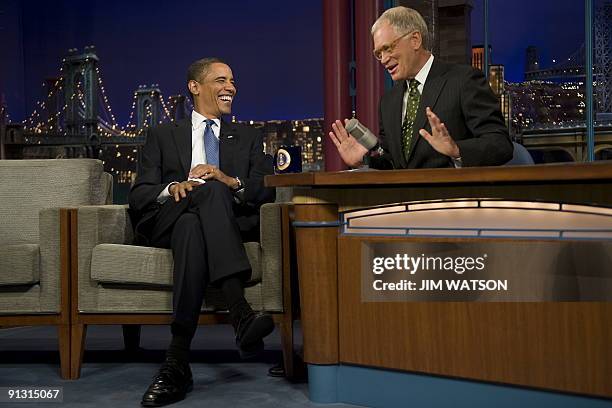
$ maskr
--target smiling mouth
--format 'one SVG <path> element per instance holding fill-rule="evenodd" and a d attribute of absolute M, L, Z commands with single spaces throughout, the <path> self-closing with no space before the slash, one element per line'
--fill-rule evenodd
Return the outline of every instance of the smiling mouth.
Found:
<path fill-rule="evenodd" d="M 218 97 L 222 102 L 227 103 L 231 103 L 233 99 L 233 96 L 231 95 L 222 95 Z"/>
<path fill-rule="evenodd" d="M 392 75 L 396 72 L 398 65 L 399 64 L 395 64 L 395 65 L 387 67 L 387 70 L 390 75 Z"/>

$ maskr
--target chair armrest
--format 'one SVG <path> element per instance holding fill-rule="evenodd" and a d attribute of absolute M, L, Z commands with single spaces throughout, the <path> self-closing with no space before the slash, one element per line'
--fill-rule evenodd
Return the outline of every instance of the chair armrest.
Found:
<path fill-rule="evenodd" d="M 277 294 L 282 292 L 282 231 L 281 208 L 284 204 L 282 203 L 266 203 L 260 207 L 260 243 L 262 252 L 262 256 L 261 260 L 262 264 L 262 287 L 264 299 L 282 299 L 282 296 L 273 296 L 273 294 Z M 267 309 L 282 309 L 282 301 L 276 305 L 267 305 Z"/>
<path fill-rule="evenodd" d="M 45 208 L 40 210 L 39 215 L 39 238 L 40 260 L 40 311 L 47 311 L 60 312 L 61 254 L 60 217 L 60 208 Z"/>
<path fill-rule="evenodd" d="M 96 305 L 90 302 L 95 303 L 97 298 L 96 294 L 97 286 L 96 282 L 91 279 L 91 263 L 94 246 L 105 243 L 116 244 L 131 244 L 133 240 L 133 230 L 127 210 L 128 205 L 97 205 L 93 206 L 82 206 L 77 209 L 77 239 L 78 251 L 78 309 L 95 309 Z"/>
<path fill-rule="evenodd" d="M 113 177 L 110 173 L 104 172 L 103 175 L 105 186 L 107 193 L 105 201 L 105 204 L 109 205 L 112 204 L 113 200 Z"/>
<path fill-rule="evenodd" d="M 91 245 L 91 250 L 95 246 L 102 243 L 129 244 L 133 243 L 133 230 L 127 210 L 128 210 L 128 205 L 95 205 L 91 206 L 82 206 L 77 209 L 78 213 L 78 234 L 79 248 L 83 245 Z"/>

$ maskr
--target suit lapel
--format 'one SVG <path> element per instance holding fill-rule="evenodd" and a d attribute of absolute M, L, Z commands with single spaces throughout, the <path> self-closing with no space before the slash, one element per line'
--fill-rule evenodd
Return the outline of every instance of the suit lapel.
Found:
<path fill-rule="evenodd" d="M 179 121 L 177 121 L 172 133 L 175 142 L 185 177 L 189 174 L 191 163 L 192 131 L 191 120 L 186 118 Z"/>
<path fill-rule="evenodd" d="M 388 139 L 389 149 L 392 152 L 399 152 L 398 156 L 394 157 L 394 161 L 399 159 L 402 168 L 406 168 L 406 163 L 403 154 L 401 145 L 402 141 L 402 135 L 401 131 L 402 123 L 402 117 L 403 97 L 406 87 L 406 81 L 402 81 L 402 83 L 398 84 L 393 88 L 390 105 L 391 109 L 390 113 L 391 117 L 387 122 L 392 124 L 392 128 L 390 130 Z"/>
<path fill-rule="evenodd" d="M 446 71 L 446 65 L 434 59 L 432 66 L 426 80 L 420 100 L 413 127 L 413 135 L 411 141 L 409 160 L 413 155 L 415 150 L 415 146 L 420 137 L 419 130 L 427 127 L 428 121 L 425 112 L 426 107 L 430 107 L 432 111 L 436 112 L 435 106 L 441 91 L 446 83 L 446 79 L 443 75 Z"/>
<path fill-rule="evenodd" d="M 235 174 L 235 160 L 237 160 L 237 153 L 240 140 L 240 136 L 235 125 L 236 124 L 226 122 L 221 119 L 220 142 L 220 169 L 227 174 Z"/>

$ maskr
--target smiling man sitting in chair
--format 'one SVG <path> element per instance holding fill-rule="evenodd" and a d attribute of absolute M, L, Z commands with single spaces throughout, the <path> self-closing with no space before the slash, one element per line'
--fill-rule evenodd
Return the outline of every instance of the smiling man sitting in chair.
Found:
<path fill-rule="evenodd" d="M 231 113 L 236 87 L 231 68 L 219 58 L 206 58 L 193 62 L 188 69 L 188 88 L 195 107 L 190 118 L 149 129 L 139 166 L 138 176 L 129 194 L 130 209 L 135 215 L 135 236 L 138 244 L 172 249 L 174 259 L 172 340 L 161 368 L 142 398 L 142 406 L 162 406 L 183 399 L 194 385 L 189 364 L 189 348 L 197 327 L 205 289 L 210 285 L 220 288 L 228 305 L 230 320 L 236 332 L 236 343 L 242 358 L 252 357 L 264 349 L 263 338 L 273 331 L 274 325 L 270 315 L 253 311 L 245 299 L 243 285 L 251 274 L 251 267 L 242 242 L 259 240 L 259 207 L 265 202 L 273 201 L 275 191 L 264 187 L 263 176 L 273 173 L 271 160 L 264 154 L 262 136 L 258 130 L 247 126 L 223 121 L 222 115 Z"/>

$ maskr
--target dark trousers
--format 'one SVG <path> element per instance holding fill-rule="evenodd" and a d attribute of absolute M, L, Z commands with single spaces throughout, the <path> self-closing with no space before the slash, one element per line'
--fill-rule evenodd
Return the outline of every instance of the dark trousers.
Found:
<path fill-rule="evenodd" d="M 178 324 L 189 331 L 195 332 L 203 300 L 204 291 L 209 284 L 214 285 L 226 278 L 234 275 L 246 280 L 250 275 L 250 265 L 243 244 L 240 230 L 233 211 L 233 199 L 230 189 L 224 184 L 217 181 L 210 181 L 202 185 L 196 187 L 177 203 L 172 196 L 163 204 L 157 215 L 151 238 L 152 245 L 156 247 L 171 248 L 174 260 L 173 311 L 174 324 Z"/>

